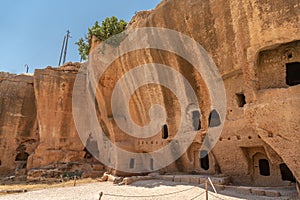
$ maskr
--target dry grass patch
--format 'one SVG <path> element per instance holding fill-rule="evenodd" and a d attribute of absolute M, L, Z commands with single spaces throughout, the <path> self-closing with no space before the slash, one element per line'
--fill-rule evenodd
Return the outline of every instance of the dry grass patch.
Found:
<path fill-rule="evenodd" d="M 47 184 L 43 183 L 39 184 L 40 183 L 24 183 L 16 184 L 4 185 L 0 185 L 0 195 L 6 194 L 6 191 L 10 191 L 25 190 L 30 191 L 44 189 L 54 188 L 61 187 L 65 187 L 74 186 L 74 180 L 69 180 L 71 181 L 68 181 L 60 183 L 51 183 Z M 98 181 L 90 178 L 88 179 L 80 179 L 76 180 L 76 185 L 91 183 L 94 183 Z"/>

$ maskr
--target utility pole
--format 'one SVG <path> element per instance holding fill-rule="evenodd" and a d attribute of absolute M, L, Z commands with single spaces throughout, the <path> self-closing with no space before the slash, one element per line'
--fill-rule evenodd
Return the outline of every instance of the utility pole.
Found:
<path fill-rule="evenodd" d="M 58 65 L 59 66 L 62 64 L 64 64 L 66 60 L 67 51 L 68 43 L 69 38 L 73 38 L 70 36 L 70 32 L 71 31 L 67 30 L 67 34 L 64 37 L 61 51 L 60 56 L 59 62 Z"/>
<path fill-rule="evenodd" d="M 67 29 L 66 42 L 64 54 L 63 65 L 65 63 L 66 59 L 67 49 L 68 43 L 68 39 L 71 38 L 70 33 L 69 29 L 68 31 Z"/>
<path fill-rule="evenodd" d="M 59 61 L 58 66 L 60 66 L 63 53 L 65 44 L 66 36 L 64 36 L 62 47 L 60 55 L 60 57 Z"/>
<path fill-rule="evenodd" d="M 26 73 L 30 72 L 29 71 L 29 67 L 26 63 L 24 67 L 26 68 Z"/>

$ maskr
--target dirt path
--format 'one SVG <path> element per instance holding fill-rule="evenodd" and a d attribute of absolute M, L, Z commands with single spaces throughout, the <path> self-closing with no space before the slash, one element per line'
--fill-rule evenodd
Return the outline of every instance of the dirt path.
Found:
<path fill-rule="evenodd" d="M 155 180 L 149 181 L 141 181 L 129 186 L 118 186 L 108 182 L 102 183 L 92 183 L 80 185 L 73 187 L 69 186 L 65 187 L 45 189 L 19 194 L 13 194 L 0 196 L 0 200 L 98 200 L 100 191 L 104 193 L 104 194 L 101 200 L 124 199 L 132 199 L 161 200 L 165 199 L 180 200 L 184 200 L 195 199 L 200 200 L 205 199 L 205 190 L 197 186 L 186 185 L 163 181 Z M 286 198 L 273 198 L 254 196 L 243 196 L 243 195 L 230 190 L 219 191 L 223 194 L 218 194 L 211 193 L 209 196 L 209 200 L 235 200 L 240 199 L 275 200 L 288 199 Z"/>

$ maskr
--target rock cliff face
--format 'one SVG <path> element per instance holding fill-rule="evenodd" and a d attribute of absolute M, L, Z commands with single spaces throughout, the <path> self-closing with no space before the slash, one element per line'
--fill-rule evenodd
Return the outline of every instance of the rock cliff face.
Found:
<path fill-rule="evenodd" d="M 72 111 L 72 90 L 77 71 L 53 69 L 44 69 L 40 70 L 36 70 L 34 78 L 34 86 L 37 109 L 37 118 L 39 125 L 39 132 L 40 140 L 39 145 L 32 157 L 29 157 L 28 168 L 38 168 L 49 165 L 58 161 L 61 162 L 70 162 L 84 156 L 84 147 L 78 136 L 73 120 Z"/>
<path fill-rule="evenodd" d="M 156 10 L 138 13 L 131 21 L 128 29 L 143 27 L 161 27 L 176 30 L 189 36 L 201 44 L 209 53 L 218 67 L 223 79 L 226 88 L 227 102 L 227 113 L 225 125 L 218 143 L 209 155 L 208 169 L 204 169 L 199 158 L 201 139 L 208 129 L 208 117 L 211 110 L 205 83 L 202 78 L 195 75 L 193 67 L 180 58 L 166 52 L 151 50 L 137 51 L 121 57 L 106 71 L 99 83 L 99 100 L 102 112 L 107 113 L 102 117 L 109 127 L 113 127 L 110 134 L 122 148 L 133 151 L 144 152 L 150 152 L 168 143 L 159 134 L 152 138 L 144 140 L 136 140 L 123 133 L 116 125 L 115 120 L 111 118 L 111 93 L 117 81 L 128 71 L 139 65 L 147 63 L 163 63 L 182 73 L 192 85 L 197 92 L 201 114 L 201 129 L 189 150 L 176 162 L 165 169 L 167 171 L 196 171 L 202 173 L 224 173 L 232 176 L 235 182 L 253 183 L 257 185 L 275 185 L 282 184 L 286 180 L 293 181 L 293 174 L 299 181 L 299 155 L 295 149 L 299 144 L 299 116 L 295 111 L 299 110 L 299 85 L 288 83 L 293 81 L 299 83 L 299 76 L 288 75 L 288 68 L 293 68 L 299 75 L 299 40 L 300 30 L 299 19 L 300 15 L 299 2 L 294 0 L 286 1 L 243 1 L 233 0 L 229 1 L 199 0 L 166 0 L 157 5 Z M 155 85 L 149 85 L 138 89 L 132 98 L 129 105 L 133 120 L 142 125 L 149 123 L 148 108 L 156 102 L 166 108 L 168 117 L 167 124 L 171 140 L 178 127 L 179 122 L 178 115 L 179 105 L 174 96 L 163 88 Z M 182 87 L 179 80 L 168 76 L 178 88 Z M 127 165 L 130 159 L 120 156 L 119 160 Z M 90 61 L 95 69 L 99 64 L 96 59 Z M 90 56 L 97 59 L 97 50 Z M 123 89 L 128 89 L 129 82 Z"/>
<path fill-rule="evenodd" d="M 38 127 L 36 119 L 36 108 L 33 84 L 33 76 L 29 75 L 15 75 L 4 73 L 0 73 L 0 147 L 1 151 L 0 160 L 0 174 L 4 175 L 17 173 L 25 175 L 26 173 L 26 161 L 28 156 L 33 153 L 39 141 Z"/>
<path fill-rule="evenodd" d="M 100 163 L 87 155 L 89 154 L 85 149 L 85 142 L 80 140 L 74 123 L 72 111 L 72 94 L 74 82 L 79 68 L 82 66 L 78 63 L 68 63 L 61 67 L 57 68 L 46 67 L 46 69 L 36 70 L 34 77 L 34 89 L 37 111 L 37 119 L 39 127 L 39 136 L 40 140 L 38 145 L 33 154 L 28 158 L 27 169 L 29 172 L 29 178 L 35 180 L 40 178 L 39 176 L 51 177 L 51 174 L 47 174 L 47 170 L 52 170 L 56 171 L 56 175 L 55 178 L 63 172 L 72 172 L 76 171 L 79 174 L 84 173 L 84 176 L 101 176 L 103 168 Z M 48 169 L 41 174 L 37 169 L 42 169 L 44 168 Z"/>
<path fill-rule="evenodd" d="M 132 152 L 147 153 L 168 145 L 179 128 L 181 111 L 178 99 L 169 89 L 157 84 L 149 84 L 137 89 L 128 103 L 131 116 L 134 122 L 142 126 L 150 123 L 149 108 L 154 104 L 160 104 L 166 109 L 167 119 L 160 132 L 150 138 L 140 139 L 130 136 L 120 129 L 112 115 L 111 100 L 113 89 L 119 79 L 126 73 L 138 66 L 149 63 L 158 63 L 170 66 L 188 80 L 197 96 L 200 110 L 195 110 L 195 106 L 186 107 L 186 116 L 197 116 L 202 126 L 197 128 L 197 134 L 190 148 L 177 160 L 160 171 L 230 175 L 235 183 L 252 184 L 266 186 L 287 184 L 285 181 L 300 181 L 300 154 L 296 151 L 300 144 L 299 134 L 300 130 L 299 102 L 300 90 L 299 82 L 300 54 L 300 3 L 296 0 L 261 1 L 257 0 L 164 0 L 153 11 L 139 12 L 128 25 L 129 30 L 141 27 L 161 27 L 178 31 L 192 38 L 204 47 L 218 67 L 225 86 L 227 99 L 227 114 L 224 128 L 217 144 L 206 157 L 200 158 L 203 139 L 208 130 L 212 106 L 207 84 L 201 76 L 188 61 L 167 51 L 151 49 L 138 50 L 127 54 L 114 61 L 96 84 L 96 107 L 98 120 L 104 132 L 113 143 L 122 148 Z M 55 169 L 72 163 L 68 170 L 94 171 L 99 163 L 86 165 L 87 153 L 82 142 L 77 134 L 72 113 L 72 89 L 79 67 L 67 65 L 56 69 L 36 70 L 34 76 L 17 76 L 6 74 L 0 74 L 0 139 L 0 150 L 6 153 L 0 155 L 0 173 L 7 174 L 16 170 L 18 162 L 27 161 L 27 171 L 48 167 Z M 132 158 L 110 152 L 108 146 L 108 156 L 116 159 L 114 166 L 131 165 Z M 152 72 L 162 79 L 168 79 L 175 87 L 187 91 L 181 80 L 172 75 Z M 96 50 L 100 47 L 95 43 L 88 64 L 96 70 L 99 65 L 98 54 Z M 195 122 L 191 117 L 186 129 L 194 128 Z M 155 161 L 141 163 L 149 167 L 155 167 Z M 122 85 L 122 90 L 127 90 L 132 82 Z M 118 116 L 125 125 L 128 119 Z M 118 170 L 115 174 L 124 174 Z M 131 170 L 134 172 L 134 162 Z M 89 139 L 87 135 L 84 141 Z"/>
<path fill-rule="evenodd" d="M 36 70 L 34 75 L 14 75 L 5 73 L 1 73 L 0 80 L 0 86 L 1 96 L 0 101 L 1 105 L 0 148 L 2 153 L 0 157 L 0 171 L 2 176 L 15 175 L 19 178 L 23 178 L 27 175 L 29 180 L 41 180 L 54 178 L 58 178 L 61 174 L 76 171 L 77 175 L 92 176 L 101 176 L 103 172 L 103 166 L 97 161 L 91 157 L 85 149 L 84 144 L 78 136 L 74 123 L 72 112 L 72 93 L 74 81 L 80 64 L 67 63 L 66 65 L 58 68 L 47 67 L 46 69 Z"/>

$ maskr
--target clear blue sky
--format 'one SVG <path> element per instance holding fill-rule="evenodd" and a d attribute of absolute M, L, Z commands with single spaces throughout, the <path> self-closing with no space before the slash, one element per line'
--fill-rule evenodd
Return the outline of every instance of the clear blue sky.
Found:
<path fill-rule="evenodd" d="M 80 0 L 0 0 L 0 71 L 5 71 L 13 73 L 24 73 L 25 69 L 24 65 L 28 64 L 30 68 L 29 72 L 33 73 L 35 68 L 44 68 L 47 66 L 57 66 L 61 49 L 63 38 L 67 30 L 70 29 L 72 38 L 69 41 L 67 61 L 79 61 L 80 58 L 78 54 L 77 47 L 74 43 L 87 32 L 88 27 L 92 26 L 97 19 L 100 22 L 107 17 L 114 16 L 121 18 L 128 22 L 136 11 L 153 9 L 161 0 L 88 0 L 84 1 Z"/>

